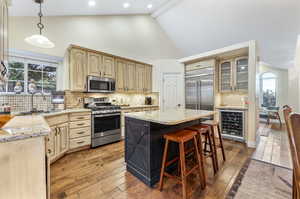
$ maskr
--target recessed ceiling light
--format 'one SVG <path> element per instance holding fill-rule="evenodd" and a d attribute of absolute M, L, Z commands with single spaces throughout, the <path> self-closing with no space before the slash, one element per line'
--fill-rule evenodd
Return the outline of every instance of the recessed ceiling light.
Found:
<path fill-rule="evenodd" d="M 147 7 L 148 9 L 152 9 L 153 5 L 152 4 L 148 4 Z"/>
<path fill-rule="evenodd" d="M 88 3 L 88 5 L 92 7 L 96 5 L 96 2 L 94 0 L 90 0 Z"/>
<path fill-rule="evenodd" d="M 124 9 L 125 8 L 129 8 L 130 7 L 130 3 L 126 2 L 123 4 Z"/>

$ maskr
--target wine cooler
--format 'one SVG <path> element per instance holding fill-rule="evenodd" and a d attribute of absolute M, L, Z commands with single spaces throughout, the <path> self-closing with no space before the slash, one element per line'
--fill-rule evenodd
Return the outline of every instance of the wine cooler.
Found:
<path fill-rule="evenodd" d="M 244 111 L 234 110 L 220 110 L 220 114 L 221 128 L 222 137 L 240 141 L 244 141 L 245 139 L 244 135 L 245 129 L 245 113 Z"/>

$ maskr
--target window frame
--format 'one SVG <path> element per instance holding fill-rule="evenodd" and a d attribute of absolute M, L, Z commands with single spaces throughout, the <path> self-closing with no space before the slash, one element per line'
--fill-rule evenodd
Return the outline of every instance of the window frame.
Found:
<path fill-rule="evenodd" d="M 28 72 L 33 70 L 29 70 L 28 68 L 28 64 L 38 64 L 44 66 L 48 66 L 55 67 L 56 69 L 56 73 L 55 84 L 57 89 L 58 75 L 59 63 L 54 62 L 49 60 L 49 61 L 46 60 L 36 59 L 29 57 L 24 57 L 20 56 L 10 55 L 9 58 L 9 62 L 13 61 L 18 62 L 22 62 L 24 65 L 24 87 L 23 90 L 25 91 L 20 93 L 23 94 L 30 94 L 28 91 L 28 84 L 30 80 L 29 79 Z M 44 87 L 43 76 L 44 72 L 43 70 L 41 71 L 42 75 L 42 91 L 43 95 L 51 95 L 51 93 L 45 93 L 44 91 Z M 15 92 L 8 92 L 8 84 L 6 84 L 6 92 L 0 92 L 3 94 L 15 94 Z M 8 69 L 8 73 L 10 69 L 10 67 L 9 66 Z"/>
<path fill-rule="evenodd" d="M 275 107 L 277 107 L 278 103 L 278 97 L 279 99 L 278 92 L 278 75 L 271 71 L 267 71 L 261 74 L 260 75 L 260 80 L 259 78 L 260 84 L 260 107 L 262 107 L 263 101 L 263 80 L 274 79 L 275 81 L 275 101 L 276 99 Z M 264 78 L 263 76 L 268 73 L 272 74 L 275 76 L 273 77 L 268 77 Z"/>

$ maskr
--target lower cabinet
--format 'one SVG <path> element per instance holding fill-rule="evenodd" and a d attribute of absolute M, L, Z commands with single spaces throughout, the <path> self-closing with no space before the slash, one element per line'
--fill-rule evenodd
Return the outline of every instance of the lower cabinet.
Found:
<path fill-rule="evenodd" d="M 50 163 L 52 163 L 61 157 L 66 153 L 80 150 L 81 147 L 85 146 L 89 146 L 91 143 L 91 114 L 88 112 L 84 112 L 80 113 L 73 113 L 54 116 L 47 118 L 46 119 L 51 129 L 51 133 L 46 138 L 46 148 L 47 154 L 50 160 Z"/>
<path fill-rule="evenodd" d="M 63 155 L 68 150 L 69 146 L 69 125 L 68 123 L 64 123 L 56 126 L 51 126 L 51 131 L 50 135 L 46 138 L 47 140 L 47 149 L 48 157 L 50 158 L 50 162 L 52 162 Z"/>

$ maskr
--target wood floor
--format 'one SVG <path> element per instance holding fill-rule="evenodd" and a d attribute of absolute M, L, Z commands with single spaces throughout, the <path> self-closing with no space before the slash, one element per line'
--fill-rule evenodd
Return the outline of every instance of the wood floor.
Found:
<path fill-rule="evenodd" d="M 181 199 L 181 185 L 177 184 L 171 179 L 167 179 L 163 192 L 158 191 L 156 187 L 151 189 L 145 185 L 136 178 L 126 171 L 126 167 L 124 161 L 124 142 L 121 142 L 94 149 L 87 150 L 67 155 L 51 165 L 51 199 L 141 199 L 139 198 L 148 199 Z M 208 186 L 203 192 L 200 188 L 197 175 L 192 175 L 188 180 L 190 198 L 195 199 L 220 199 L 224 197 L 231 187 L 240 169 L 244 163 L 253 153 L 253 149 L 248 149 L 243 144 L 230 141 L 224 141 L 227 159 L 226 163 L 221 165 L 221 169 L 217 175 L 213 176 L 210 160 L 207 158 L 207 164 Z M 221 159 L 221 154 L 219 154 L 219 159 Z"/>
<path fill-rule="evenodd" d="M 259 130 L 261 135 L 260 138 L 260 142 L 254 154 L 253 155 L 253 159 L 261 160 L 262 161 L 277 165 L 288 168 L 292 168 L 292 163 L 291 159 L 287 132 L 285 126 L 280 126 L 280 125 L 276 123 L 268 125 L 261 122 Z"/>

